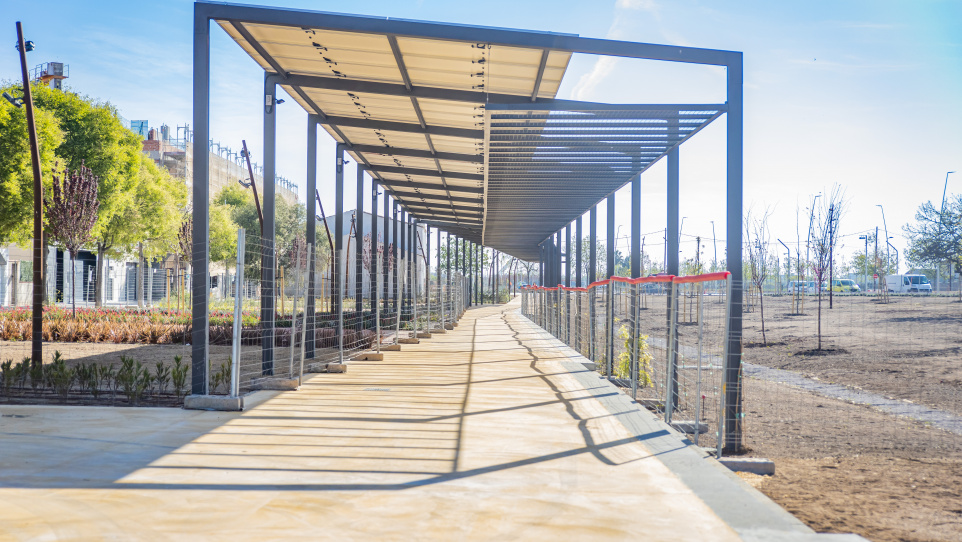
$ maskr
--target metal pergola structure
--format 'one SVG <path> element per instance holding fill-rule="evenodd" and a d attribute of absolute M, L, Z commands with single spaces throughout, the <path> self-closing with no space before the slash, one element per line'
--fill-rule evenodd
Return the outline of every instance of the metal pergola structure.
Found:
<path fill-rule="evenodd" d="M 741 318 L 743 169 L 743 60 L 740 52 L 588 38 L 573 35 L 220 3 L 195 2 L 193 98 L 195 140 L 209 140 L 211 20 L 233 38 L 264 70 L 264 178 L 275 175 L 276 133 L 276 90 L 279 85 L 308 112 L 307 185 L 309 203 L 316 188 L 318 125 L 336 140 L 335 189 L 342 209 L 345 154 L 357 161 L 359 188 L 365 173 L 385 192 L 384 211 L 388 210 L 388 195 L 408 218 L 444 231 L 474 250 L 484 245 L 529 261 L 541 261 L 541 284 L 570 283 L 571 262 L 563 262 L 573 220 L 580 240 L 582 215 L 590 210 L 589 237 L 596 238 L 596 204 L 608 198 L 608 240 L 614 237 L 613 192 L 632 182 L 631 275 L 640 274 L 640 175 L 664 156 L 668 161 L 667 273 L 678 274 L 679 210 L 679 145 L 715 119 L 727 115 L 727 267 L 736 286 L 731 298 L 726 375 L 726 428 L 737 428 L 740 409 Z M 557 99 L 556 95 L 574 53 L 719 66 L 727 68 L 726 102 L 722 104 L 610 104 Z M 206 205 L 193 205 L 193 283 L 192 392 L 206 394 L 208 349 L 209 213 Z M 205 146 L 195 146 L 193 160 L 193 202 L 209 201 L 208 158 Z M 265 249 L 262 323 L 274 327 L 273 255 Z M 274 183 L 264 182 L 264 243 L 274 241 Z M 307 239 L 315 239 L 315 212 L 308 212 Z M 608 242 L 608 276 L 613 273 L 613 243 Z M 273 353 L 266 337 L 264 348 L 265 367 Z M 588 269 L 595 270 L 596 251 L 591 246 Z M 740 438 L 728 439 L 728 446 L 740 447 Z M 579 242 L 576 266 L 582 266 Z"/>

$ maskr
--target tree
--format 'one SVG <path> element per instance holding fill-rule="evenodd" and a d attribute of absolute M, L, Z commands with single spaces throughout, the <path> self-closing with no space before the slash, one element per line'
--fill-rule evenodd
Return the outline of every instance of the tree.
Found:
<path fill-rule="evenodd" d="M 80 248 L 92 239 L 91 232 L 96 221 L 99 207 L 98 194 L 98 179 L 82 162 L 79 169 L 70 174 L 69 169 L 64 169 L 61 175 L 54 174 L 52 186 L 52 199 L 43 201 L 47 217 L 47 231 L 50 237 L 61 244 L 69 251 L 71 258 L 71 282 L 74 277 L 74 261 Z M 75 317 L 76 288 L 72 288 L 73 313 Z"/>
<path fill-rule="evenodd" d="M 141 138 L 122 124 L 113 105 L 71 92 L 37 85 L 32 87 L 43 163 L 50 164 L 55 156 L 69 169 L 78 171 L 82 164 L 98 178 L 98 219 L 91 233 L 97 242 L 98 259 L 96 301 L 101 305 L 105 255 L 122 255 L 141 242 L 148 255 L 159 255 L 170 249 L 175 239 L 177 219 L 186 202 L 186 187 L 182 181 L 174 179 L 142 152 Z M 23 164 L 29 172 L 29 155 L 26 151 L 26 131 L 22 115 L 4 103 L 0 110 L 0 217 L 0 242 L 7 240 L 23 243 L 32 235 L 30 228 L 32 181 L 23 175 Z M 16 93 L 19 87 L 6 84 L 3 90 Z"/>
<path fill-rule="evenodd" d="M 770 235 L 768 230 L 767 221 L 772 212 L 770 209 L 765 209 L 761 214 L 754 214 L 750 209 L 745 218 L 747 259 L 750 279 L 758 291 L 760 316 L 763 344 L 767 345 L 764 312 L 764 304 L 763 285 L 768 276 L 771 265 Z"/>
<path fill-rule="evenodd" d="M 962 264 L 962 195 L 952 195 L 946 202 L 945 209 L 937 208 L 930 202 L 922 203 L 915 214 L 915 222 L 904 225 L 903 229 L 909 242 L 906 251 L 906 258 L 910 264 L 919 267 L 930 265 L 938 265 L 946 261 L 958 267 Z"/>
<path fill-rule="evenodd" d="M 34 191 L 31 160 L 25 110 L 14 106 L 5 100 L 0 100 L 0 244 L 11 242 L 27 245 L 33 234 L 32 224 Z M 56 159 L 55 150 L 62 142 L 63 136 L 56 118 L 50 112 L 37 108 L 35 112 L 35 122 L 38 138 L 45 191 L 50 191 L 51 177 Z M 20 92 L 13 85 L 5 84 L 2 89 L 15 95 Z"/>
<path fill-rule="evenodd" d="M 822 283 L 828 275 L 832 264 L 833 250 L 838 238 L 838 222 L 844 210 L 845 204 L 844 194 L 839 186 L 835 185 L 823 199 L 822 206 L 816 210 L 814 217 L 814 226 L 812 244 L 814 259 L 812 263 L 812 269 L 815 276 L 818 296 L 818 350 L 822 351 L 822 328 L 821 324 L 822 306 Z"/>

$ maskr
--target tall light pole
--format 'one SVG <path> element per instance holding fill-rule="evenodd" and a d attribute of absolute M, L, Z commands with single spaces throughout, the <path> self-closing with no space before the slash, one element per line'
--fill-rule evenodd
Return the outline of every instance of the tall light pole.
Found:
<path fill-rule="evenodd" d="M 885 233 L 886 243 L 886 274 L 890 268 L 890 253 L 889 248 L 891 245 L 888 241 L 889 237 L 887 234 L 887 227 L 884 214 L 884 209 L 881 204 L 875 205 L 881 209 L 883 221 L 883 225 Z"/>
<path fill-rule="evenodd" d="M 939 232 L 940 238 L 943 222 L 943 218 L 945 210 L 945 203 L 947 187 L 947 182 L 949 174 L 955 173 L 955 171 L 950 171 L 946 173 L 944 186 L 943 193 L 940 216 L 939 219 Z M 939 285 L 940 271 L 941 262 L 937 264 L 936 275 L 936 288 L 938 289 Z M 951 268 L 949 277 L 950 283 L 950 291 L 951 289 Z"/>
<path fill-rule="evenodd" d="M 681 240 L 684 222 L 684 220 L 688 217 L 682 217 L 680 222 L 678 234 L 678 244 L 679 249 L 678 251 L 680 255 L 682 253 L 681 246 Z"/>

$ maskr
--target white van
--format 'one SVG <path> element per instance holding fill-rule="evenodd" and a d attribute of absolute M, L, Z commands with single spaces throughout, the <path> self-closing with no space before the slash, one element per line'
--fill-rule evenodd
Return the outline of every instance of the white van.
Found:
<path fill-rule="evenodd" d="M 899 274 L 897 275 L 887 275 L 885 276 L 887 290 L 892 293 L 932 293 L 932 287 L 925 275 L 917 274 Z"/>

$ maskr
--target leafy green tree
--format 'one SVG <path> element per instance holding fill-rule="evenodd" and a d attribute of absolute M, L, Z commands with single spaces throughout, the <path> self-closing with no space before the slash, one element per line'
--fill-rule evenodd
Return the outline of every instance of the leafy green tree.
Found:
<path fill-rule="evenodd" d="M 938 265 L 944 262 L 953 263 L 958 269 L 962 262 L 962 195 L 953 195 L 946 201 L 944 209 L 935 207 L 932 202 L 924 202 L 918 209 L 915 216 L 915 222 L 904 225 L 903 229 L 909 242 L 905 253 L 909 264 L 918 267 L 930 265 Z"/>
<path fill-rule="evenodd" d="M 0 100 L 0 244 L 11 242 L 27 245 L 32 236 L 33 196 L 33 178 L 25 109 L 17 108 L 5 100 Z M 61 144 L 63 137 L 56 117 L 47 111 L 38 108 L 35 112 L 35 124 L 37 130 L 45 191 L 49 191 L 52 184 L 52 173 L 56 159 L 55 150 Z M 16 87 L 5 83 L 2 89 L 16 96 L 22 93 Z"/>

